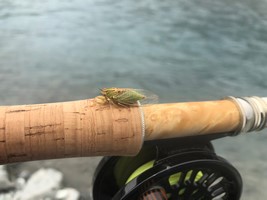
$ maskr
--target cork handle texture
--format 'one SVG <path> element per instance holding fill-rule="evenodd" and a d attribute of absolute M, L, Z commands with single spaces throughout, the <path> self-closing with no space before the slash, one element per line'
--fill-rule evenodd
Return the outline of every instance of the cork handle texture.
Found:
<path fill-rule="evenodd" d="M 11 106 L 0 106 L 0 163 L 7 163 L 46 159 L 73 157 L 109 155 L 136 155 L 141 148 L 142 144 L 142 130 L 140 113 L 138 107 L 128 108 L 124 108 L 108 104 L 104 105 L 97 104 L 93 99 L 76 101 L 59 103 Z"/>
<path fill-rule="evenodd" d="M 146 106 L 143 108 L 145 116 L 146 132 L 145 136 L 145 140 L 150 140 L 159 139 L 201 135 L 232 132 L 238 129 L 240 125 L 241 121 L 241 117 L 240 112 L 235 103 L 230 100 L 219 100 L 217 101 L 189 102 L 183 103 L 161 104 L 157 104 L 149 106 Z"/>

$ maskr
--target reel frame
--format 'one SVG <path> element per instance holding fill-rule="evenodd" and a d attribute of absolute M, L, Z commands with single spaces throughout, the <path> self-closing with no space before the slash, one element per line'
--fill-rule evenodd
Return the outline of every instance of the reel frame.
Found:
<path fill-rule="evenodd" d="M 133 157 L 104 157 L 99 164 L 94 176 L 93 187 L 93 199 L 96 200 L 138 200 L 145 200 L 147 195 L 154 197 L 151 199 L 188 200 L 211 200 L 220 199 L 239 200 L 241 195 L 242 187 L 242 180 L 238 171 L 226 160 L 216 154 L 210 141 L 222 137 L 228 134 L 221 134 L 212 137 L 209 135 L 194 137 L 190 137 L 175 139 L 169 139 L 145 142 L 144 146 L 137 156 Z M 134 177 L 128 180 L 138 168 L 153 159 L 153 166 L 141 173 L 137 173 Z M 155 192 L 160 193 L 155 196 Z"/>

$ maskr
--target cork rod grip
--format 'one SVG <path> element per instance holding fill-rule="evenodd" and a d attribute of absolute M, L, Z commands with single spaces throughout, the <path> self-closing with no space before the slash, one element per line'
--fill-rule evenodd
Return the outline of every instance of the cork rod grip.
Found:
<path fill-rule="evenodd" d="M 138 107 L 126 108 L 116 107 L 110 104 L 102 105 L 96 103 L 94 99 L 76 101 L 59 103 L 28 105 L 10 106 L 4 106 L 0 107 L 0 163 L 7 163 L 46 159 L 89 156 L 108 155 L 136 155 L 141 148 L 143 139 L 140 112 Z"/>
<path fill-rule="evenodd" d="M 240 113 L 235 103 L 230 100 L 179 103 L 146 105 L 142 107 L 145 125 L 145 138 L 143 138 L 142 116 L 139 107 L 121 107 L 110 104 L 100 104 L 94 99 L 57 103 L 28 105 L 6 106 L 0 107 L 0 163 L 7 163 L 46 159 L 89 156 L 126 155 L 136 155 L 142 147 L 143 139 L 150 140 L 179 137 L 228 132 L 235 131 L 240 125 Z"/>

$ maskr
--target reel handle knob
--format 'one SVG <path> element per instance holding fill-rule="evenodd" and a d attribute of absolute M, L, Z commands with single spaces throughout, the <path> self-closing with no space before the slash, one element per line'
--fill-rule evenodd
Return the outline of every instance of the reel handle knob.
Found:
<path fill-rule="evenodd" d="M 161 187 L 154 187 L 152 188 L 151 188 L 145 192 L 140 196 L 139 200 L 166 200 L 168 199 L 165 189 Z"/>

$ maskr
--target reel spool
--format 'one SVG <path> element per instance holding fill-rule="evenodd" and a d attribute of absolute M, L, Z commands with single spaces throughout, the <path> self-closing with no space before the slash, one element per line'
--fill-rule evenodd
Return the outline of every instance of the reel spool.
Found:
<path fill-rule="evenodd" d="M 134 157 L 104 157 L 99 164 L 95 173 L 93 187 L 93 200 L 149 200 L 151 199 L 160 200 L 239 200 L 242 188 L 242 181 L 239 172 L 227 161 L 215 153 L 209 137 L 205 136 L 197 137 L 148 142 L 144 146 L 138 155 Z"/>

